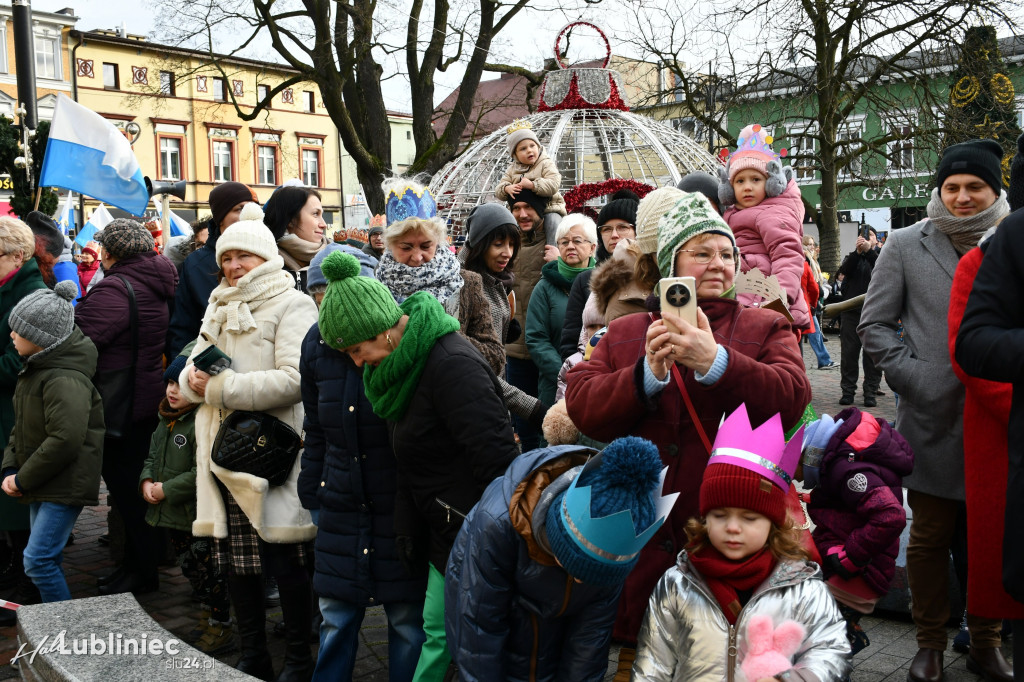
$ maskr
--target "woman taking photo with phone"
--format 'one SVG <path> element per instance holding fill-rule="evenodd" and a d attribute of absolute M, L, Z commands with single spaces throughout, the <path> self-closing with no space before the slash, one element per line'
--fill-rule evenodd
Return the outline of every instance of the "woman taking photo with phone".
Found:
<path fill-rule="evenodd" d="M 190 402 L 200 405 L 195 416 L 197 517 L 192 530 L 197 537 L 216 537 L 215 561 L 229 575 L 228 586 L 241 640 L 241 657 L 235 667 L 261 680 L 273 679 L 272 659 L 267 649 L 264 574 L 275 577 L 278 584 L 285 627 L 286 650 L 284 666 L 279 679 L 309 679 L 314 668 L 309 643 L 312 615 L 310 566 L 315 528 L 309 512 L 302 507 L 296 490 L 301 458 L 296 457 L 284 482 L 273 486 L 267 479 L 213 462 L 216 441 L 225 419 L 234 411 L 254 411 L 266 419 L 274 418 L 301 434 L 304 415 L 299 371 L 301 344 L 306 332 L 318 317 L 314 299 L 296 289 L 294 277 L 286 271 L 272 232 L 264 225 L 262 209 L 249 203 L 241 210 L 240 219 L 219 236 L 215 255 L 221 268 L 219 285 L 213 290 L 200 330 L 200 336 L 179 379 L 181 394 Z M 195 367 L 196 358 L 217 355 L 209 350 L 213 345 L 230 360 L 230 366 L 212 375 Z"/>
<path fill-rule="evenodd" d="M 654 191 L 641 200 L 637 213 L 637 243 L 644 254 L 636 263 L 636 280 L 654 289 L 662 277 L 693 277 L 698 306 L 695 326 L 670 313 L 634 313 L 613 321 L 589 360 L 569 371 L 566 398 L 568 414 L 582 433 L 604 443 L 629 434 L 654 441 L 668 470 L 663 492 L 682 492 L 667 522 L 643 549 L 637 567 L 626 580 L 621 597 L 613 637 L 628 644 L 620 652 L 618 680 L 628 680 L 638 629 L 652 589 L 686 544 L 685 523 L 697 514 L 700 484 L 721 417 L 745 403 L 752 422 L 760 424 L 779 412 L 787 429 L 797 424 L 812 394 L 796 339 L 786 318 L 771 310 L 745 307 L 735 300 L 734 284 L 740 258 L 732 232 L 704 196 L 667 188 Z"/>

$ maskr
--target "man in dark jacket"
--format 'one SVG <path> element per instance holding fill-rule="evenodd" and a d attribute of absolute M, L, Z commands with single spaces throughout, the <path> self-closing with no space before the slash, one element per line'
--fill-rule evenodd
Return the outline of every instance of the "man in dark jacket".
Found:
<path fill-rule="evenodd" d="M 864 369 L 863 392 L 864 406 L 873 407 L 877 405 L 877 393 L 880 386 L 881 374 L 868 354 L 862 352 L 862 344 L 857 332 L 861 315 L 861 308 L 842 311 L 840 336 L 841 346 L 841 405 L 853 405 L 862 355 Z M 866 293 L 878 255 L 877 244 L 877 234 L 874 228 L 868 226 L 868 240 L 858 234 L 856 249 L 845 258 L 839 270 L 843 299 L 848 300 Z"/>
<path fill-rule="evenodd" d="M 251 189 L 239 182 L 227 182 L 217 186 L 210 192 L 209 201 L 212 214 L 206 243 L 188 256 L 182 265 L 166 342 L 166 355 L 173 358 L 177 356 L 185 345 L 197 337 L 210 295 L 218 283 L 219 264 L 216 259 L 216 243 L 222 231 L 238 221 L 242 206 L 246 203 L 257 202 L 257 197 Z"/>
<path fill-rule="evenodd" d="M 351 680 L 358 646 L 359 629 L 367 608 L 383 604 L 388 619 L 388 649 L 391 680 L 412 680 L 424 638 L 422 613 L 426 582 L 426 571 L 408 573 L 399 558 L 394 534 L 394 512 L 398 468 L 390 447 L 386 422 L 376 415 L 364 393 L 362 373 L 347 355 L 323 343 L 318 324 L 312 325 L 303 342 L 300 367 L 305 437 L 298 491 L 303 507 L 310 510 L 317 525 L 314 585 L 323 617 L 314 679 Z M 330 245 L 312 260 L 309 271 L 310 291 L 323 279 L 321 264 L 329 251 L 340 248 L 352 254 L 354 247 Z M 362 275 L 372 277 L 375 260 L 361 253 Z"/>
<path fill-rule="evenodd" d="M 640 548 L 662 524 L 678 494 L 660 497 L 662 464 L 656 446 L 642 438 L 628 437 L 614 441 L 600 454 L 581 446 L 559 446 L 527 452 L 512 462 L 504 476 L 493 481 L 465 521 L 450 555 L 445 582 L 445 623 L 450 651 L 464 682 L 487 680 L 580 682 L 605 678 L 608 649 L 622 582 L 636 563 Z"/>

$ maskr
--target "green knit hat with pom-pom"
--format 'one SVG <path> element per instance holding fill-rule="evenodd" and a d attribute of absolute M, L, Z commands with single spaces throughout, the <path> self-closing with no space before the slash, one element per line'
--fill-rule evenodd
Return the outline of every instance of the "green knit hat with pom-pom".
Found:
<path fill-rule="evenodd" d="M 340 350 L 355 345 L 372 338 L 394 326 L 403 314 L 388 289 L 376 279 L 360 276 L 360 263 L 353 255 L 338 251 L 327 256 L 320 267 L 329 284 L 320 307 L 318 325 L 323 340 L 333 348 Z"/>

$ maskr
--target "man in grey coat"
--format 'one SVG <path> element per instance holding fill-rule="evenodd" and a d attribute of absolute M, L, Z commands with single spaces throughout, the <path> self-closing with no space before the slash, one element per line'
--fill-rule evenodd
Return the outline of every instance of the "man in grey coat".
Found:
<path fill-rule="evenodd" d="M 943 679 L 942 656 L 947 644 L 946 625 L 950 612 L 947 568 L 950 548 L 966 514 L 962 424 L 964 389 L 953 372 L 948 349 L 947 317 L 953 277 L 960 257 L 976 245 L 982 234 L 1010 211 L 1002 190 L 1001 147 L 994 140 L 977 140 L 948 147 L 940 161 L 926 220 L 904 229 L 893 231 L 876 262 L 858 329 L 864 348 L 899 396 L 895 426 L 915 450 L 915 471 L 903 479 L 913 516 L 907 553 L 908 576 L 919 649 L 907 676 L 911 682 L 936 682 Z M 1012 670 L 1000 652 L 1000 621 L 967 615 L 972 646 L 966 666 L 989 680 L 1012 681 Z M 904 330 L 902 340 L 896 336 L 900 321 Z"/>

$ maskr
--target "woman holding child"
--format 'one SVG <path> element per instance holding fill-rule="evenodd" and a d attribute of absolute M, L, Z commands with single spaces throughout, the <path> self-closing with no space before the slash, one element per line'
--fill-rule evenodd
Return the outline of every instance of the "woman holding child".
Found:
<path fill-rule="evenodd" d="M 734 285 L 739 257 L 732 231 L 703 196 L 665 187 L 646 195 L 637 210 L 637 243 L 644 254 L 636 263 L 637 280 L 653 287 L 662 276 L 694 276 L 698 301 L 697 327 L 670 313 L 637 313 L 614 320 L 589 360 L 569 371 L 566 398 L 569 416 L 584 435 L 606 442 L 625 435 L 641 436 L 655 442 L 668 469 L 664 492 L 682 492 L 668 521 L 642 550 L 640 561 L 623 586 L 614 638 L 634 644 L 653 587 L 688 541 L 684 529 L 688 518 L 698 515 L 698 492 L 721 417 L 745 402 L 752 421 L 759 424 L 779 412 L 785 429 L 797 424 L 810 398 L 810 387 L 796 340 L 785 317 L 769 310 L 744 307 L 735 300 Z M 634 651 L 627 645 L 620 654 L 620 679 L 627 679 Z M 665 319 L 679 330 L 670 332 Z"/>
<path fill-rule="evenodd" d="M 294 279 L 285 269 L 274 238 L 263 222 L 263 213 L 255 203 L 245 205 L 238 221 L 221 234 L 216 245 L 216 256 L 221 268 L 219 285 L 212 291 L 197 343 L 179 380 L 180 390 L 187 401 L 201 405 L 196 414 L 196 475 L 197 517 L 192 530 L 196 536 L 218 538 L 215 560 L 229 573 L 229 592 L 237 617 L 242 653 L 236 668 L 261 679 L 273 679 L 272 659 L 267 649 L 264 598 L 264 573 L 277 578 L 285 624 L 286 654 L 281 679 L 308 679 L 314 669 L 309 644 L 312 613 L 312 590 L 309 573 L 310 543 L 317 533 L 309 512 L 301 506 L 296 488 L 301 463 L 297 457 L 284 484 L 270 487 L 265 479 L 223 468 L 212 461 L 213 444 L 224 418 L 234 410 L 258 411 L 274 416 L 300 434 L 303 423 L 299 369 L 301 340 L 318 315 L 312 298 L 295 289 Z M 231 359 L 230 367 L 213 376 L 194 367 L 195 357 L 214 345 Z"/>

